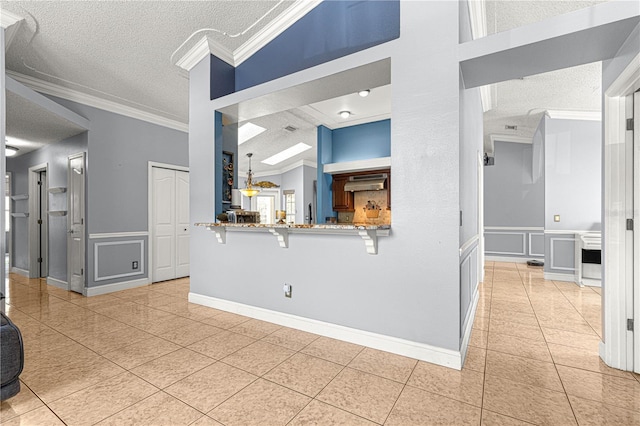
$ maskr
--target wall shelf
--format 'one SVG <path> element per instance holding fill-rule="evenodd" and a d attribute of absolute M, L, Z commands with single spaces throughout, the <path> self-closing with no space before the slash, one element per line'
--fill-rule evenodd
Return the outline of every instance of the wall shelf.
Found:
<path fill-rule="evenodd" d="M 67 189 L 66 187 L 52 187 L 48 189 L 48 192 L 53 194 L 56 193 L 64 193 L 68 190 Z"/>
<path fill-rule="evenodd" d="M 61 210 L 57 211 L 48 211 L 48 215 L 51 216 L 65 216 L 67 215 L 67 211 L 65 210 Z"/>
<path fill-rule="evenodd" d="M 226 244 L 227 232 L 268 232 L 275 236 L 280 247 L 285 248 L 289 248 L 289 235 L 294 234 L 344 235 L 350 235 L 359 236 L 364 242 L 367 253 L 374 255 L 378 254 L 378 236 L 390 236 L 390 225 L 335 225 L 329 224 L 307 225 L 246 224 L 220 223 L 196 223 L 195 226 L 204 226 L 215 234 L 217 241 L 221 244 Z"/>
<path fill-rule="evenodd" d="M 18 195 L 13 195 L 12 194 L 11 199 L 15 201 L 21 200 L 25 200 L 29 198 L 29 195 L 27 194 L 16 194 Z"/>
<path fill-rule="evenodd" d="M 17 212 L 15 213 L 11 213 L 11 216 L 16 218 L 29 217 L 29 213 L 27 212 Z"/>

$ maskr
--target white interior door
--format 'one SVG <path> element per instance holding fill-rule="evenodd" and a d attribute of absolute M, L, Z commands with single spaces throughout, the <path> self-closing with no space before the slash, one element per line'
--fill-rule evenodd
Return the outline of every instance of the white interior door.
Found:
<path fill-rule="evenodd" d="M 190 254 L 189 250 L 190 246 L 189 208 L 189 173 L 185 171 L 176 171 L 176 199 L 175 206 L 177 223 L 176 224 L 176 278 L 185 277 L 190 275 Z"/>
<path fill-rule="evenodd" d="M 175 171 L 161 168 L 154 167 L 152 172 L 153 178 L 153 211 L 152 215 L 153 233 L 153 255 L 152 262 L 153 266 L 152 281 L 154 282 L 172 279 L 176 278 L 176 239 L 175 230 L 176 226 L 175 203 Z"/>
<path fill-rule="evenodd" d="M 85 286 L 85 183 L 85 157 L 83 152 L 79 154 L 73 155 L 68 158 L 68 210 L 67 214 L 68 218 L 67 260 L 68 266 L 68 279 L 70 291 L 71 290 L 82 294 Z"/>
<path fill-rule="evenodd" d="M 157 167 L 152 167 L 152 257 L 152 282 L 163 281 L 188 276 L 190 264 L 189 247 L 189 178 L 188 172 Z"/>

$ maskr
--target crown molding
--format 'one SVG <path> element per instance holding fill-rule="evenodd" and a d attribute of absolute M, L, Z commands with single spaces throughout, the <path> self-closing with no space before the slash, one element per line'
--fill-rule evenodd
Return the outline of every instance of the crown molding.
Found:
<path fill-rule="evenodd" d="M 24 20 L 22 17 L 5 10 L 1 10 L 0 13 L 0 26 L 4 29 L 5 35 L 5 51 L 7 50 L 13 41 L 21 25 Z"/>
<path fill-rule="evenodd" d="M 212 54 L 229 64 L 235 67 L 233 52 L 223 46 L 208 36 L 204 36 L 182 57 L 174 64 L 188 71 L 209 55 Z"/>
<path fill-rule="evenodd" d="M 486 2 L 485 0 L 468 0 L 468 7 L 470 18 L 472 36 L 473 40 L 487 36 Z"/>
<path fill-rule="evenodd" d="M 14 24 L 23 20 L 24 20 L 24 18 L 20 16 L 6 10 L 2 10 L 0 14 L 0 26 L 4 29 L 6 29 Z"/>
<path fill-rule="evenodd" d="M 296 0 L 294 4 L 282 14 L 261 29 L 233 52 L 235 66 L 238 66 L 277 37 L 321 3 L 323 0 Z"/>
<path fill-rule="evenodd" d="M 287 172 L 303 166 L 309 166 L 307 167 L 317 168 L 317 164 L 312 161 L 303 159 L 296 162 L 288 166 L 286 166 L 281 169 L 276 169 L 268 171 L 263 172 L 253 173 L 253 178 L 265 177 L 270 176 L 279 175 L 283 174 Z M 238 170 L 238 173 L 246 175 L 247 172 L 245 171 Z"/>
<path fill-rule="evenodd" d="M 198 63 L 208 55 L 212 54 L 220 59 L 233 66 L 236 67 L 246 60 L 269 43 L 322 2 L 322 0 L 295 0 L 295 4 L 265 26 L 234 51 L 229 50 L 208 36 L 202 38 L 181 58 L 175 63 L 179 67 L 189 71 Z"/>
<path fill-rule="evenodd" d="M 602 111 L 583 111 L 561 110 L 546 110 L 546 115 L 551 119 L 583 120 L 594 121 L 602 121 Z"/>
<path fill-rule="evenodd" d="M 512 135 L 494 134 L 489 135 L 492 146 L 496 141 L 501 142 L 519 143 L 524 144 L 532 144 L 532 138 L 526 138 Z"/>
<path fill-rule="evenodd" d="M 172 120 L 161 116 L 115 102 L 84 93 L 35 78 L 11 71 L 7 69 L 6 74 L 17 81 L 34 90 L 41 93 L 62 98 L 68 100 L 136 119 L 180 131 L 184 132 L 188 132 L 188 124 L 176 120 Z"/>
<path fill-rule="evenodd" d="M 472 38 L 474 40 L 488 36 L 487 35 L 486 0 L 470 0 L 467 2 L 468 6 Z M 483 110 L 484 113 L 494 108 L 493 100 L 495 89 L 495 84 L 480 87 L 480 92 Z"/>

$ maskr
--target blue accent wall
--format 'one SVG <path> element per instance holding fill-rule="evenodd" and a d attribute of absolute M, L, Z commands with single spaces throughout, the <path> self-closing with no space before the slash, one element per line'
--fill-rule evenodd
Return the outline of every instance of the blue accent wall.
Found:
<path fill-rule="evenodd" d="M 399 38 L 400 34 L 400 0 L 369 0 L 367 1 L 324 1 L 265 46 L 246 60 L 235 69 L 223 61 L 215 57 L 211 57 L 211 100 L 238 91 L 324 63 Z"/>
<path fill-rule="evenodd" d="M 236 72 L 234 67 L 213 55 L 210 55 L 210 99 L 215 99 L 233 93 L 235 89 Z"/>
<path fill-rule="evenodd" d="M 333 158 L 332 150 L 333 146 L 332 138 L 333 132 L 328 128 L 322 125 L 317 128 L 317 182 L 316 223 L 325 223 L 326 217 L 330 217 L 335 214 L 332 209 L 332 176 L 323 172 L 323 165 L 331 163 Z"/>
<path fill-rule="evenodd" d="M 343 162 L 376 158 L 387 157 L 391 156 L 390 146 L 391 132 L 391 121 L 389 119 L 380 121 L 342 128 L 333 130 L 332 141 L 332 163 Z"/>

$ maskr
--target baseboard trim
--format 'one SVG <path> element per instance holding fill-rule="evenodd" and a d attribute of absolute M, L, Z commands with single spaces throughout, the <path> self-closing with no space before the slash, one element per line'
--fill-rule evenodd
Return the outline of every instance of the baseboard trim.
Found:
<path fill-rule="evenodd" d="M 68 283 L 65 281 L 59 280 L 52 277 L 47 277 L 47 284 L 50 285 L 57 287 L 61 289 L 66 290 L 68 291 L 69 289 Z"/>
<path fill-rule="evenodd" d="M 544 279 L 546 280 L 559 281 L 568 282 L 572 282 L 577 284 L 577 282 L 576 278 L 574 274 L 565 274 L 548 272 L 544 272 Z"/>
<path fill-rule="evenodd" d="M 460 370 L 462 365 L 460 352 L 411 341 L 316 320 L 239 303 L 189 292 L 189 302 L 198 304 L 238 314 L 292 328 L 373 348 Z"/>
<path fill-rule="evenodd" d="M 508 263 L 525 263 L 529 260 L 534 259 L 540 260 L 545 258 L 542 256 L 523 256 L 519 257 L 499 256 L 485 255 L 485 261 L 510 262 Z"/>
<path fill-rule="evenodd" d="M 29 271 L 15 267 L 11 267 L 11 272 L 29 278 Z"/>
<path fill-rule="evenodd" d="M 463 366 L 465 361 L 468 349 L 469 342 L 473 327 L 477 306 L 479 299 L 479 294 L 478 289 L 476 284 L 475 295 L 468 314 L 467 319 L 461 341 L 460 349 L 461 359 L 461 366 Z"/>
<path fill-rule="evenodd" d="M 85 289 L 85 295 L 88 297 L 106 294 L 115 292 L 134 288 L 139 287 L 150 284 L 149 278 L 145 278 L 141 279 L 121 282 L 110 284 L 101 285 L 93 287 L 89 287 Z"/>

